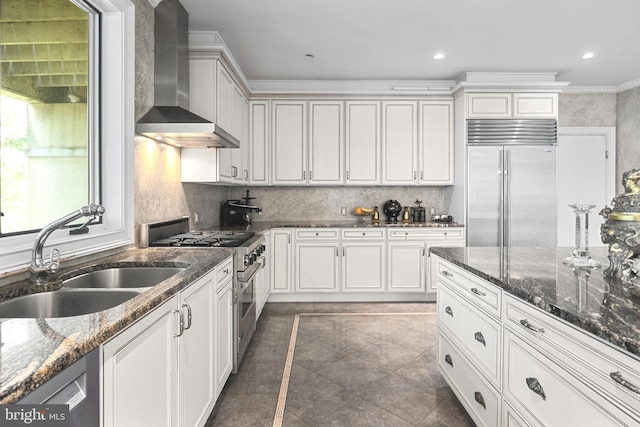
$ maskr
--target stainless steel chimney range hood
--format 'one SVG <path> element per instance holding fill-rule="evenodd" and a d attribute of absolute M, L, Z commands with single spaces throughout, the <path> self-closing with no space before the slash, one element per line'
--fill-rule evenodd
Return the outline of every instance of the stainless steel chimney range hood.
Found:
<path fill-rule="evenodd" d="M 154 81 L 155 105 L 138 121 L 135 132 L 155 140 L 180 147 L 217 148 L 239 148 L 238 140 L 216 124 L 193 113 L 188 110 L 189 77 L 188 44 L 188 14 L 178 0 L 164 0 L 155 8 L 155 72 Z"/>

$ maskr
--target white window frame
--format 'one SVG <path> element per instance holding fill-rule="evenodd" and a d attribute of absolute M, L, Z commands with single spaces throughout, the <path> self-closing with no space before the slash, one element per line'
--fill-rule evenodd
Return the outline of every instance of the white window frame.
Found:
<path fill-rule="evenodd" d="M 101 142 L 100 168 L 101 202 L 106 209 L 102 224 L 91 226 L 88 235 L 70 235 L 68 229 L 57 230 L 46 240 L 45 257 L 54 247 L 60 250 L 62 260 L 126 246 L 134 243 L 133 227 L 133 154 L 135 109 L 134 100 L 135 78 L 135 5 L 129 0 L 86 0 L 101 13 L 101 32 L 100 91 L 101 127 L 89 125 Z M 16 272 L 29 267 L 32 246 L 37 233 L 0 237 L 0 273 Z"/>

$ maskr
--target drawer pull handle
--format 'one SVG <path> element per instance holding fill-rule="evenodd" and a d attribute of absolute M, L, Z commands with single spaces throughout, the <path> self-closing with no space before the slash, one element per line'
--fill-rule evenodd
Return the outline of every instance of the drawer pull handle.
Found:
<path fill-rule="evenodd" d="M 523 319 L 519 321 L 523 326 L 535 332 L 539 333 L 543 333 L 545 332 L 544 328 L 540 327 L 537 327 L 529 323 L 527 319 Z"/>
<path fill-rule="evenodd" d="M 479 331 L 474 334 L 474 336 L 475 340 L 481 343 L 486 347 L 486 342 L 483 334 Z"/>
<path fill-rule="evenodd" d="M 445 276 L 449 277 L 453 277 L 454 275 L 446 270 L 442 270 L 442 274 Z"/>
<path fill-rule="evenodd" d="M 479 392 L 475 392 L 474 395 L 475 401 L 481 405 L 485 410 L 486 408 L 486 404 L 484 399 L 481 393 Z"/>
<path fill-rule="evenodd" d="M 619 371 L 614 372 L 610 373 L 610 377 L 617 383 L 637 394 L 640 394 L 640 387 L 637 386 L 625 380 L 622 375 Z"/>
<path fill-rule="evenodd" d="M 453 312 L 450 306 L 446 306 L 448 307 L 445 307 L 445 313 L 451 316 L 452 318 L 453 316 Z"/>
<path fill-rule="evenodd" d="M 450 355 L 446 354 L 448 355 L 445 355 L 445 362 L 449 364 L 452 368 L 453 366 L 452 360 L 450 356 Z"/>
<path fill-rule="evenodd" d="M 475 288 L 471 288 L 471 292 L 472 292 L 477 295 L 482 296 L 486 296 L 486 293 L 481 291 L 478 289 L 474 287 Z"/>
<path fill-rule="evenodd" d="M 530 378 L 526 378 L 526 382 L 529 389 L 540 396 L 546 401 L 546 395 L 543 388 L 536 378 L 528 377 Z"/>

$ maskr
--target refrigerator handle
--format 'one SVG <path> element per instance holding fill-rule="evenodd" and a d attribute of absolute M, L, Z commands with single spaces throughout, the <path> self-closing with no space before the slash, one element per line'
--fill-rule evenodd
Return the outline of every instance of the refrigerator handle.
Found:
<path fill-rule="evenodd" d="M 499 156 L 499 169 L 498 173 L 500 176 L 499 207 L 499 215 L 500 223 L 498 227 L 498 241 L 500 247 L 504 246 L 505 213 L 504 210 L 504 190 L 505 192 L 504 183 L 505 178 L 504 173 L 505 167 L 504 162 L 505 150 L 503 149 L 498 152 Z"/>
<path fill-rule="evenodd" d="M 511 175 L 511 151 L 506 148 L 505 153 L 504 182 L 504 228 L 504 237 L 503 246 L 507 247 L 511 247 L 510 236 L 510 217 L 511 211 L 510 207 Z"/>

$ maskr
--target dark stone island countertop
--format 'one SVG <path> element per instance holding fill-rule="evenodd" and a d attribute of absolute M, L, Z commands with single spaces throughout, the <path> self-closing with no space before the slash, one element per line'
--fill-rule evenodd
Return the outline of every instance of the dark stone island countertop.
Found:
<path fill-rule="evenodd" d="M 594 248 L 590 250 L 592 258 L 602 263 L 602 268 L 593 271 L 589 274 L 581 273 L 575 274 L 571 268 L 563 264 L 562 260 L 571 254 L 573 248 L 521 248 L 515 247 L 506 249 L 483 247 L 468 247 L 464 248 L 431 248 L 432 253 L 500 287 L 506 292 L 572 324 L 579 328 L 619 347 L 640 358 L 640 280 L 634 278 L 634 283 L 624 282 L 619 279 L 605 278 L 602 271 L 608 264 L 606 248 Z"/>
<path fill-rule="evenodd" d="M 184 271 L 177 274 L 120 305 L 95 313 L 70 317 L 39 319 L 14 319 L 0 318 L 0 404 L 14 403 L 79 359 L 168 299 L 233 254 L 233 249 L 181 248 L 154 248 L 150 249 L 133 249 L 62 270 L 63 274 L 78 274 L 111 267 L 134 266 L 164 266 L 187 267 Z M 60 281 L 53 280 L 44 288 L 36 289 L 27 280 L 0 287 L 0 301 L 22 295 L 60 288 Z"/>

